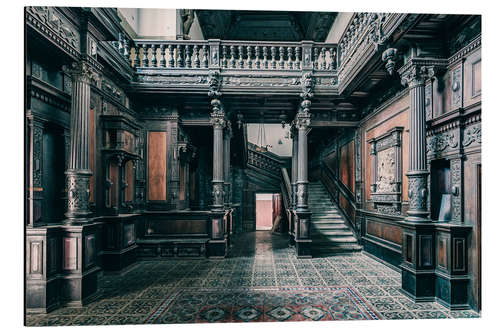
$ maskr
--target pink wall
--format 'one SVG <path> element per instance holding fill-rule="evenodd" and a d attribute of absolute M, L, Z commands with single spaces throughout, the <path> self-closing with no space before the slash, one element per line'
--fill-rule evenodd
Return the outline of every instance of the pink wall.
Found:
<path fill-rule="evenodd" d="M 272 200 L 262 200 L 256 199 L 256 230 L 270 230 L 272 227 L 272 222 L 273 224 L 272 217 L 273 213 Z"/>

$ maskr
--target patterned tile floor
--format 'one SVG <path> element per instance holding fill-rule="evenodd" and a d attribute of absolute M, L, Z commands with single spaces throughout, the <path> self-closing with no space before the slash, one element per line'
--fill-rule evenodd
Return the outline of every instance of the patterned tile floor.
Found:
<path fill-rule="evenodd" d="M 296 259 L 293 250 L 287 246 L 287 238 L 264 232 L 241 234 L 235 239 L 228 258 L 221 260 L 198 259 L 150 261 L 140 261 L 124 275 L 104 275 L 99 282 L 101 297 L 96 301 L 81 308 L 63 307 L 45 315 L 33 314 L 26 316 L 26 326 L 99 325 L 157 323 L 253 321 L 359 319 L 392 319 L 465 318 L 478 317 L 477 313 L 471 310 L 451 311 L 437 303 L 414 303 L 400 292 L 401 274 L 362 253 L 307 259 Z"/>

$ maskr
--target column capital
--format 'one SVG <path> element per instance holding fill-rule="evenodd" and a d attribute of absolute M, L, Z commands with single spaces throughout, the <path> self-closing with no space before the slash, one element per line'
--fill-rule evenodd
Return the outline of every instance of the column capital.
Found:
<path fill-rule="evenodd" d="M 408 62 L 399 69 L 398 72 L 401 78 L 401 84 L 404 86 L 408 85 L 409 89 L 419 86 L 423 86 L 428 78 L 429 79 L 434 78 L 442 67 L 446 66 L 446 59 L 424 58 L 410 58 Z"/>
<path fill-rule="evenodd" d="M 98 81 L 100 77 L 97 71 L 93 68 L 91 66 L 88 62 L 81 60 L 79 61 L 72 62 L 70 66 L 64 65 L 62 69 L 64 72 L 71 76 L 73 81 L 80 81 L 89 84 L 93 81 Z"/>
<path fill-rule="evenodd" d="M 307 109 L 303 109 L 297 113 L 296 117 L 294 121 L 294 124 L 297 130 L 307 130 L 310 124 L 310 119 L 311 115 L 308 111 L 304 111 Z M 310 103 L 308 100 L 307 103 L 308 101 L 310 105 Z M 309 110 L 308 107 L 307 110 Z"/>

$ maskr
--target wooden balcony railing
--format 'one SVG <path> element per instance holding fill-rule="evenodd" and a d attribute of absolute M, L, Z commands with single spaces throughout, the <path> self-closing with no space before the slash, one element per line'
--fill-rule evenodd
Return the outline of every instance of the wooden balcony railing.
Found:
<path fill-rule="evenodd" d="M 199 69 L 216 68 L 242 70 L 271 71 L 277 70 L 290 71 L 310 70 L 319 71 L 333 71 L 337 69 L 337 45 L 329 43 L 319 43 L 310 41 L 296 42 L 229 41 L 217 40 L 180 40 L 168 41 L 137 39 L 132 41 L 123 39 L 115 43 L 118 52 L 129 61 L 133 68 L 187 69 Z"/>

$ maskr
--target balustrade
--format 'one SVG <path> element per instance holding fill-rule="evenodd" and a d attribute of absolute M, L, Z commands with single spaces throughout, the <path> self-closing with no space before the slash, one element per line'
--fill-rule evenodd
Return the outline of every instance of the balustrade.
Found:
<path fill-rule="evenodd" d="M 303 69 L 304 45 L 300 42 L 218 41 L 218 50 L 215 54 L 219 59 L 212 59 L 212 65 L 214 60 L 221 69 L 249 70 L 288 71 L 298 71 Z M 183 41 L 138 40 L 130 41 L 124 39 L 114 43 L 117 50 L 125 59 L 129 61 L 132 67 L 137 68 L 200 69 L 209 68 L 209 42 L 204 40 L 196 41 Z M 332 71 L 337 69 L 337 44 L 312 43 L 311 59 L 307 59 L 311 62 L 314 71 Z"/>

